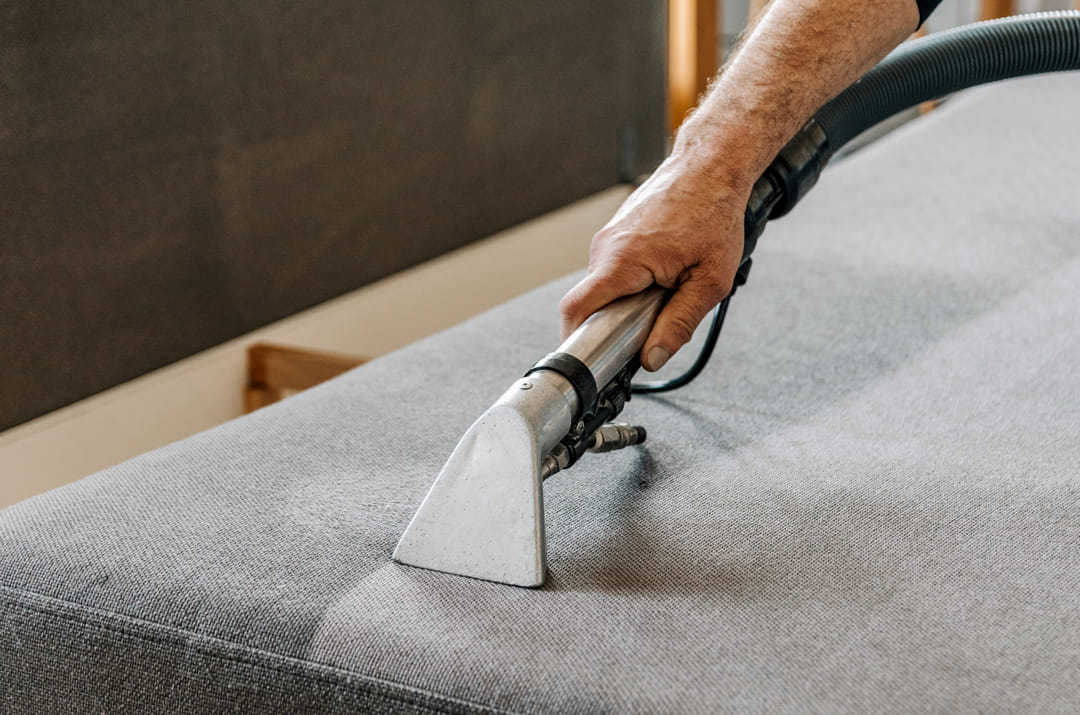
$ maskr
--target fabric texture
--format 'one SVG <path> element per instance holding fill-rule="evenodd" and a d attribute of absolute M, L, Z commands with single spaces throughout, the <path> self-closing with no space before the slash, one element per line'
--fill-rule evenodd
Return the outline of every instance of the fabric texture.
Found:
<path fill-rule="evenodd" d="M 792 215 L 771 224 L 759 243 L 753 273 L 733 303 L 713 362 L 692 386 L 665 396 L 635 397 L 623 415 L 650 431 L 643 447 L 587 457 L 544 485 L 550 574 L 542 590 L 520 589 L 401 566 L 389 560 L 397 539 L 461 434 L 531 363 L 557 345 L 556 301 L 572 276 L 294 398 L 0 512 L 0 710 L 15 712 L 123 711 L 738 712 L 1070 712 L 1080 700 L 1080 219 L 1075 177 L 1080 176 L 1080 75 L 1031 78 L 972 91 L 832 167 Z"/>

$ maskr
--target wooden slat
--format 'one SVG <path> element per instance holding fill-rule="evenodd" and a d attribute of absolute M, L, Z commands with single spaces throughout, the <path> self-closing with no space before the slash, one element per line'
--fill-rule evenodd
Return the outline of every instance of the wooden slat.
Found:
<path fill-rule="evenodd" d="M 281 399 L 282 395 L 276 391 L 263 387 L 257 387 L 247 386 L 244 391 L 244 409 L 245 413 L 249 413 L 273 403 Z"/>
<path fill-rule="evenodd" d="M 696 22 L 695 31 L 696 43 L 695 62 L 697 91 L 698 95 L 704 92 L 719 69 L 719 52 L 720 22 L 718 12 L 718 0 L 697 0 L 696 5 Z"/>
<path fill-rule="evenodd" d="M 1012 15 L 1015 11 L 1013 0 L 981 0 L 980 19 L 985 20 L 995 19 Z"/>
<path fill-rule="evenodd" d="M 248 348 L 248 383 L 244 392 L 245 409 L 249 412 L 276 401 L 289 394 L 309 388 L 363 364 L 366 358 L 265 343 L 256 343 Z"/>
<path fill-rule="evenodd" d="M 682 122 L 689 110 L 696 106 L 698 98 L 718 69 L 718 0 L 670 0 L 669 5 L 668 92 L 668 108 L 669 128 L 673 133 Z"/>

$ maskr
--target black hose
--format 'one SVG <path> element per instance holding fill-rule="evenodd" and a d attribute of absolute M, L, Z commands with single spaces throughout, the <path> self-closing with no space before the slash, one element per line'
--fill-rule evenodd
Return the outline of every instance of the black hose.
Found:
<path fill-rule="evenodd" d="M 852 138 L 900 111 L 965 88 L 1020 76 L 1080 69 L 1080 11 L 1062 11 L 1023 15 L 972 24 L 907 42 L 819 110 L 778 155 L 756 184 L 747 208 L 744 257 L 751 253 L 767 219 L 783 216 L 811 189 L 828 160 Z"/>
<path fill-rule="evenodd" d="M 1017 16 L 969 25 L 906 42 L 860 79 L 819 110 L 814 118 L 828 139 L 826 159 L 857 135 L 885 119 L 912 106 L 973 86 L 1025 75 L 1080 69 L 1080 11 L 1066 11 Z"/>
<path fill-rule="evenodd" d="M 714 349 L 723 325 L 731 295 L 722 300 L 717 307 L 704 342 L 693 364 L 683 373 L 672 379 L 631 384 L 631 390 L 632 394 L 642 394 L 664 392 L 680 388 L 695 379 L 705 367 Z"/>
<path fill-rule="evenodd" d="M 754 185 L 745 213 L 743 263 L 747 263 L 768 220 L 785 215 L 812 187 L 829 159 L 851 139 L 887 118 L 910 107 L 973 86 L 1020 76 L 1080 69 L 1080 11 L 1061 11 L 1016 16 L 968 25 L 907 42 L 835 98 L 823 106 L 782 151 Z M 686 385 L 705 367 L 717 339 L 727 306 L 726 297 L 701 351 L 689 372 L 667 381 L 633 386 L 633 392 L 660 392 Z"/>

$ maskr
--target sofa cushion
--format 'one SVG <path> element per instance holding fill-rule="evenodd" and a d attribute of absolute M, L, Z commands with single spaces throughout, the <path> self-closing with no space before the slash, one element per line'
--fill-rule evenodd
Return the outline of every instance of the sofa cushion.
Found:
<path fill-rule="evenodd" d="M 668 395 L 634 398 L 623 415 L 650 430 L 643 447 L 588 457 L 544 485 L 550 574 L 543 589 L 527 590 L 402 566 L 389 560 L 393 547 L 458 438 L 505 387 L 558 342 L 555 303 L 572 276 L 298 396 L 0 512 L 1 709 L 20 711 L 267 711 L 598 712 L 1071 710 L 1080 699 L 1080 207 L 1076 190 L 1080 167 L 1080 75 L 1023 79 L 972 91 L 832 167 L 793 215 L 771 225 L 760 243 L 751 280 L 734 300 L 714 361 L 693 385 Z"/>

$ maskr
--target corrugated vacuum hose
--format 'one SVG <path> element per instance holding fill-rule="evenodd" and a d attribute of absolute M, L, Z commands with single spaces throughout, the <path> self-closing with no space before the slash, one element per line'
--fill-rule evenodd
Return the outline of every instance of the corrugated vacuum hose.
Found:
<path fill-rule="evenodd" d="M 1022 15 L 971 24 L 906 42 L 822 108 L 786 146 L 754 186 L 745 214 L 744 265 L 748 266 L 750 256 L 767 221 L 784 215 L 808 192 L 831 157 L 856 136 L 901 111 L 966 88 L 1022 76 L 1080 69 L 1080 11 L 1062 11 Z M 704 368 L 714 348 L 728 307 L 726 297 L 715 313 L 702 348 L 692 367 L 684 374 L 670 380 L 632 385 L 633 393 L 669 391 L 688 384 Z"/>

